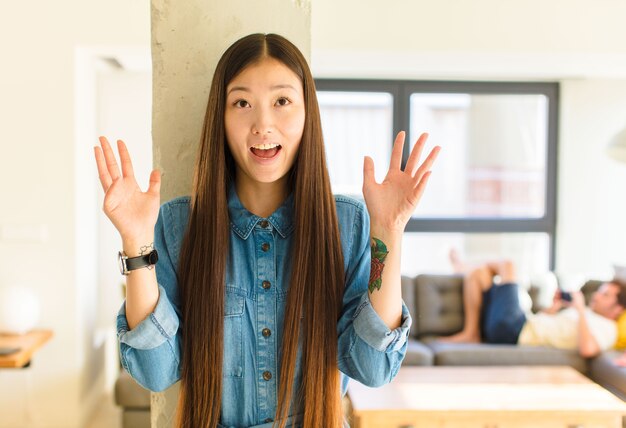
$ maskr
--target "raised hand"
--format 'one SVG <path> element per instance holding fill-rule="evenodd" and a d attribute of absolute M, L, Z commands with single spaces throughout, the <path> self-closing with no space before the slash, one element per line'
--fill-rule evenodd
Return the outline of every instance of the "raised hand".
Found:
<path fill-rule="evenodd" d="M 160 205 L 160 188 L 161 180 L 159 170 L 151 171 L 149 187 L 146 192 L 142 192 L 135 178 L 131 158 L 123 141 L 118 140 L 117 145 L 121 166 L 121 174 L 114 154 L 108 141 L 105 137 L 99 137 L 101 147 L 93 147 L 100 181 L 105 194 L 103 206 L 103 211 L 115 226 L 124 241 L 146 245 L 151 243 L 143 241 L 152 239 Z"/>
<path fill-rule="evenodd" d="M 364 170 L 363 193 L 372 224 L 375 224 L 389 231 L 402 232 L 412 215 L 424 191 L 430 175 L 431 168 L 440 150 L 439 146 L 434 147 L 423 163 L 419 164 L 420 156 L 428 136 L 426 133 L 421 135 L 410 154 L 404 171 L 401 170 L 402 155 L 405 138 L 405 132 L 401 130 L 396 137 L 393 148 L 388 172 L 382 183 L 376 183 L 374 176 L 374 161 L 367 155 L 364 160 Z"/>
<path fill-rule="evenodd" d="M 586 306 L 586 304 L 584 296 L 582 292 L 578 290 L 574 291 L 570 292 L 572 299 L 571 303 L 567 305 L 573 307 L 579 311 L 581 311 L 585 310 Z"/>

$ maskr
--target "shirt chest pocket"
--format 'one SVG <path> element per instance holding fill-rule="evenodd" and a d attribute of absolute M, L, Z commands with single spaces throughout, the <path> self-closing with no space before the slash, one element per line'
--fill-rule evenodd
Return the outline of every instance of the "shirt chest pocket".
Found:
<path fill-rule="evenodd" d="M 245 296 L 244 292 L 235 288 L 227 286 L 225 292 L 224 329 L 223 375 L 225 377 L 242 377 L 244 364 L 243 341 L 243 317 L 245 306 Z"/>

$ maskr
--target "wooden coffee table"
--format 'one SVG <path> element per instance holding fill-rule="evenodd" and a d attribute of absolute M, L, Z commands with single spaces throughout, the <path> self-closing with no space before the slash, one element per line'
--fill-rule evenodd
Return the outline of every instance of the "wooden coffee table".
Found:
<path fill-rule="evenodd" d="M 620 428 L 622 424 L 622 415 L 626 415 L 626 404 L 609 392 L 570 367 L 558 366 L 494 366 L 488 367 L 403 367 L 391 383 L 379 388 L 370 388 L 351 380 L 348 391 L 351 407 L 353 428 L 383 427 L 388 428 L 449 427 L 453 428 L 474 427 L 487 428 L 522 427 L 545 428 L 549 427 Z"/>

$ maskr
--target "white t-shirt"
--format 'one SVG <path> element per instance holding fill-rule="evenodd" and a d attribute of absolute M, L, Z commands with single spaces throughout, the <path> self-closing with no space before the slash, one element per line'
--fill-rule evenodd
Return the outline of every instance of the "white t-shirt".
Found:
<path fill-rule="evenodd" d="M 518 339 L 518 344 L 531 345 L 545 345 L 563 349 L 574 350 L 578 349 L 578 324 L 579 318 L 577 310 L 573 308 L 568 308 L 555 314 L 540 313 L 527 315 L 527 320 Z M 589 308 L 585 308 L 585 313 L 590 331 L 601 349 L 606 350 L 612 348 L 616 342 L 617 336 L 617 323 L 596 313 Z"/>

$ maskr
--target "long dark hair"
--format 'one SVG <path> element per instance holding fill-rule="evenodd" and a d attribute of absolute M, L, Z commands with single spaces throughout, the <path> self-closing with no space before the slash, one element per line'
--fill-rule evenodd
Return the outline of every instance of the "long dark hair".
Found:
<path fill-rule="evenodd" d="M 234 161 L 226 142 L 224 119 L 226 87 L 244 68 L 268 57 L 280 61 L 299 77 L 303 86 L 306 116 L 302 139 L 290 175 L 290 183 L 294 196 L 294 222 L 295 226 L 291 276 L 286 305 L 278 395 L 277 424 L 282 428 L 288 415 L 292 398 L 297 407 L 293 410 L 304 413 L 304 428 L 334 428 L 342 425 L 339 373 L 337 365 L 337 322 L 341 309 L 344 284 L 343 262 L 336 211 L 326 164 L 320 117 L 313 78 L 303 55 L 291 42 L 275 34 L 253 34 L 240 39 L 227 49 L 218 63 L 212 82 L 195 168 L 189 221 L 181 251 L 179 271 L 182 312 L 182 357 L 181 390 L 178 413 L 180 426 L 185 428 L 214 427 L 219 421 L 221 402 L 224 316 L 224 306 L 210 303 L 224 301 L 226 258 L 229 241 L 229 217 L 227 205 L 227 188 L 235 173 Z M 301 325 L 303 330 L 302 345 L 302 383 L 294 390 L 295 369 Z"/>

